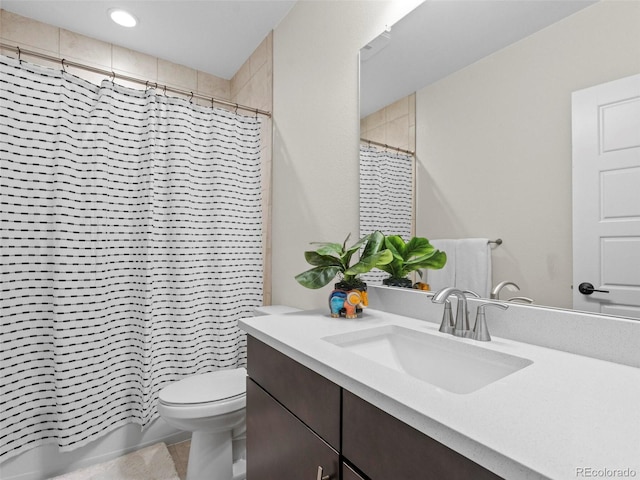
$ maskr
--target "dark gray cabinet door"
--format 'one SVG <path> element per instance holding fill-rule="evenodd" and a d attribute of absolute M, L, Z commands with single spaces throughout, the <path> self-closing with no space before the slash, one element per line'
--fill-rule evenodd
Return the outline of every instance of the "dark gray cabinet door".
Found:
<path fill-rule="evenodd" d="M 248 378 L 247 383 L 247 480 L 317 480 L 318 467 L 322 467 L 324 475 L 329 475 L 332 480 L 337 480 L 339 476 L 339 454 L 318 436 L 295 417 L 252 380 Z"/>
<path fill-rule="evenodd" d="M 343 422 L 342 455 L 372 480 L 497 480 L 498 476 L 460 454 L 418 431 L 344 389 L 343 394 Z"/>

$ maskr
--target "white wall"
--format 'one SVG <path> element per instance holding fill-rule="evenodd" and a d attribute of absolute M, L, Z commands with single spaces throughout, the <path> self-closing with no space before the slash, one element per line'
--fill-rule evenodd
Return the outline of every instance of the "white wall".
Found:
<path fill-rule="evenodd" d="M 360 48 L 419 4 L 419 0 L 373 1 L 309 1 L 301 0 L 274 31 L 274 109 L 272 278 L 273 304 L 290 304 L 302 308 L 315 308 L 325 306 L 331 285 L 317 291 L 305 289 L 294 280 L 295 275 L 309 268 L 302 255 L 312 241 L 342 242 L 350 232 L 354 241 L 358 238 L 359 177 L 358 172 L 359 124 L 358 87 L 358 53 Z"/>
<path fill-rule="evenodd" d="M 571 92 L 640 72 L 640 2 L 605 0 L 539 32 L 417 93 L 417 235 L 433 238 L 484 237 L 504 239 L 504 244 L 494 250 L 494 284 L 504 280 L 516 281 L 522 288 L 521 294 L 535 298 L 536 303 L 571 308 L 572 260 L 571 160 Z"/>

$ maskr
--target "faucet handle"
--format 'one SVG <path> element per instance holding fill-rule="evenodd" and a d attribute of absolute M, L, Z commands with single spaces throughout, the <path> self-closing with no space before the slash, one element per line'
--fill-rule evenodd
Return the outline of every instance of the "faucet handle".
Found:
<path fill-rule="evenodd" d="M 471 338 L 475 340 L 482 341 L 491 341 L 491 339 L 486 322 L 485 311 L 485 307 L 492 307 L 499 308 L 505 311 L 508 307 L 507 305 L 495 303 L 485 303 L 478 306 L 476 315 L 476 319 Z"/>
<path fill-rule="evenodd" d="M 446 299 L 445 304 L 443 315 L 441 323 L 439 330 L 440 332 L 445 333 L 452 334 L 454 329 L 453 317 L 452 312 L 451 304 L 450 300 Z"/>

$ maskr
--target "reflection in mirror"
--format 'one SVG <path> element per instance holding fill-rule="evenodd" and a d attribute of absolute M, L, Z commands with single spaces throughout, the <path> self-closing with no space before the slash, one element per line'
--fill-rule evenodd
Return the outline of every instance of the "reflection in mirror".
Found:
<path fill-rule="evenodd" d="M 360 234 L 365 235 L 378 230 L 388 235 L 398 235 L 408 241 L 413 235 L 414 229 L 413 215 L 414 207 L 414 194 L 415 157 L 413 150 L 415 146 L 415 95 L 409 95 L 361 120 L 360 170 Z M 379 285 L 389 275 L 377 269 L 362 276 L 368 284 Z"/>
<path fill-rule="evenodd" d="M 539 304 L 564 308 L 572 308 L 572 165 L 571 98 L 573 92 L 640 72 L 640 2 L 611 1 L 600 2 L 460 1 L 425 2 L 391 28 L 381 41 L 372 42 L 361 53 L 361 129 L 369 136 L 371 121 L 384 108 L 415 93 L 415 235 L 436 239 L 480 237 L 504 239 L 502 246 L 492 248 L 492 286 L 508 280 L 518 285 L 520 290 L 505 288 L 500 298 L 523 297 Z"/>

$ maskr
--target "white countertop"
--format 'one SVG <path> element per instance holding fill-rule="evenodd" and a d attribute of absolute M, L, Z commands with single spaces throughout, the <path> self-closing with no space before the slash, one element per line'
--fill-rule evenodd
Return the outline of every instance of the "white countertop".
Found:
<path fill-rule="evenodd" d="M 628 366 L 495 337 L 489 342 L 478 342 L 439 333 L 437 324 L 375 310 L 368 308 L 359 320 L 333 319 L 324 311 L 314 311 L 250 318 L 240 321 L 241 328 L 253 336 L 422 432 L 508 480 L 527 479 L 626 478 L 640 477 L 640 369 Z M 368 360 L 321 339 L 325 337 L 385 325 L 396 325 L 453 339 L 532 360 L 533 364 L 471 393 L 455 394 Z"/>

